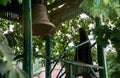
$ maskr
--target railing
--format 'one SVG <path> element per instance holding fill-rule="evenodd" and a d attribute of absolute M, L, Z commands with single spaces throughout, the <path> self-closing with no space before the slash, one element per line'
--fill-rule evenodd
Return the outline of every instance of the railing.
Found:
<path fill-rule="evenodd" d="M 54 61 L 51 63 L 55 62 L 54 66 L 52 68 L 49 72 L 49 75 L 47 75 L 48 77 L 46 78 L 50 78 L 50 76 L 53 71 L 55 67 L 59 62 L 64 63 L 64 64 L 59 72 L 57 76 L 57 78 L 61 78 L 62 76 L 66 74 L 66 72 L 63 72 L 61 75 L 61 71 L 63 70 L 63 67 L 64 69 L 66 64 L 69 65 L 70 68 L 69 69 L 70 73 L 69 71 L 70 78 L 74 78 L 74 73 L 73 75 L 74 71 L 75 70 L 73 70 L 76 65 L 78 68 L 80 67 L 88 69 L 93 73 L 91 74 L 95 74 L 93 75 L 97 78 L 96 73 L 94 70 L 95 69 L 100 70 L 98 69 L 103 69 L 103 67 L 101 66 L 94 65 L 82 63 L 83 62 L 78 62 L 71 60 L 60 59 L 60 56 L 62 56 L 68 52 L 69 52 L 74 49 L 78 48 L 78 47 L 83 45 L 91 41 L 93 39 L 89 39 L 91 40 L 88 40 L 78 45 L 72 47 L 66 50 L 61 52 L 62 53 L 54 57 L 50 57 L 46 56 L 48 57 L 41 55 L 35 55 L 35 57 L 38 57 L 51 60 L 52 61 Z M 82 75 L 82 71 L 80 74 Z M 95 45 L 94 43 L 93 45 Z M 59 58 L 56 58 L 57 57 Z"/>

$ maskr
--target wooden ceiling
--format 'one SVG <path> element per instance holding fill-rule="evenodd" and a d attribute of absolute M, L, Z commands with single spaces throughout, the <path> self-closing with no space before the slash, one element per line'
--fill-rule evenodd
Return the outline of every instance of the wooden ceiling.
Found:
<path fill-rule="evenodd" d="M 53 3 L 49 4 L 46 6 L 49 12 L 50 20 L 57 26 L 62 23 L 66 21 L 67 20 L 71 19 L 75 16 L 81 13 L 82 12 L 84 11 L 79 7 L 81 3 L 83 0 L 55 0 Z M 22 15 L 23 7 L 21 3 L 20 5 L 17 1 L 16 3 L 16 0 L 12 0 L 11 3 L 10 3 L 6 6 L 4 6 L 0 5 L 0 17 L 5 19 L 12 20 L 18 22 L 22 23 L 20 22 L 22 22 L 23 13 Z"/>

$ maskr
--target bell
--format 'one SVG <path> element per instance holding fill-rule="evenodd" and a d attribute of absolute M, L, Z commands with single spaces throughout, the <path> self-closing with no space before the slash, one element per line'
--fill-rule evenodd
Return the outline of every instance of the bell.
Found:
<path fill-rule="evenodd" d="M 33 4 L 32 13 L 32 18 L 33 24 L 32 25 L 33 31 L 33 35 L 36 35 L 45 36 L 51 33 L 55 27 L 55 25 L 54 24 L 50 22 L 48 15 L 46 6 L 42 4 Z"/>

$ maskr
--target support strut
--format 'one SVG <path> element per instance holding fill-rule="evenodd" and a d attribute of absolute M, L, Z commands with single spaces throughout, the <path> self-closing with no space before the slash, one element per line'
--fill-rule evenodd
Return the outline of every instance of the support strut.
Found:
<path fill-rule="evenodd" d="M 46 42 L 46 57 L 50 57 L 51 55 L 51 48 L 52 40 L 52 36 L 50 34 L 48 37 L 47 35 Z M 51 78 L 51 75 L 49 75 L 51 70 L 51 59 L 47 58 L 46 59 L 46 78 Z"/>
<path fill-rule="evenodd" d="M 103 47 L 99 44 L 97 44 L 97 48 L 98 56 L 98 62 L 99 66 L 104 66 L 102 67 L 104 68 L 99 70 L 99 74 L 100 78 L 108 78 L 107 69 L 106 60 L 105 56 L 105 52 L 103 51 Z M 100 18 L 96 18 L 96 26 L 101 26 L 102 24 L 101 19 Z"/>
<path fill-rule="evenodd" d="M 24 18 L 24 46 L 23 61 L 23 67 L 24 71 L 28 74 L 29 78 L 32 78 L 32 59 L 33 55 L 32 46 L 32 23 L 31 8 L 31 0 L 23 0 L 23 4 L 24 8 L 23 12 L 24 16 L 23 14 Z"/>

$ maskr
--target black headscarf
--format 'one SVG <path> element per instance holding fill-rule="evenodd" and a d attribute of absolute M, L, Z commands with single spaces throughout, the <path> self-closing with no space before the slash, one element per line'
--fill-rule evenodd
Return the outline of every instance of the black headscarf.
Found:
<path fill-rule="evenodd" d="M 76 48 L 75 52 L 76 50 L 74 60 L 76 61 L 83 62 L 88 64 L 92 64 L 92 56 L 90 46 L 91 46 L 90 42 L 87 43 L 77 48 Z M 84 28 L 80 28 L 79 30 L 80 38 L 80 42 L 77 43 L 77 45 L 82 43 L 88 40 L 89 40 L 89 39 L 86 32 Z"/>

